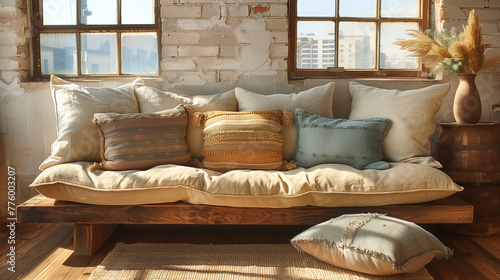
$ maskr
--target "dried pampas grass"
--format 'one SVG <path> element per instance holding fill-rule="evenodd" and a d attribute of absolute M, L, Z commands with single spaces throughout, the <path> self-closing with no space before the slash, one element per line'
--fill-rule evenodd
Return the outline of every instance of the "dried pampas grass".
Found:
<path fill-rule="evenodd" d="M 438 63 L 442 60 L 446 58 L 451 58 L 452 56 L 445 47 L 440 44 L 426 33 L 421 31 L 415 30 L 409 30 L 407 34 L 413 37 L 415 39 L 399 39 L 393 43 L 398 46 L 402 49 L 413 53 L 413 56 L 420 58 L 425 65 L 430 68 L 434 68 L 438 66 Z"/>
<path fill-rule="evenodd" d="M 459 36 L 463 39 L 456 42 L 450 46 L 449 51 L 454 58 L 464 61 L 464 68 L 466 73 L 471 73 L 476 74 L 483 65 L 485 52 L 487 48 L 492 46 L 489 44 L 484 44 L 482 32 L 478 17 L 474 9 L 469 13 L 468 24 L 465 28 L 464 26 L 464 31 Z"/>
<path fill-rule="evenodd" d="M 469 13 L 468 26 L 464 27 L 464 31 L 457 36 L 452 34 L 454 30 L 450 32 L 445 31 L 441 32 L 425 32 L 414 30 L 409 30 L 407 34 L 414 38 L 412 39 L 398 39 L 394 44 L 399 46 L 404 50 L 412 52 L 414 57 L 419 57 L 426 66 L 435 70 L 443 65 L 442 61 L 448 58 L 456 62 L 461 61 L 463 65 L 460 71 L 476 74 L 480 70 L 493 66 L 500 65 L 500 56 L 498 56 L 485 60 L 485 51 L 492 46 L 483 42 L 483 35 L 481 25 L 474 9 Z"/>

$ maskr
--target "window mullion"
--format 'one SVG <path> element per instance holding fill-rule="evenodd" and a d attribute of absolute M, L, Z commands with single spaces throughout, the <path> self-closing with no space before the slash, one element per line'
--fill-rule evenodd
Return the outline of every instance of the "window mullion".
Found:
<path fill-rule="evenodd" d="M 334 58 L 334 67 L 339 67 L 339 19 L 339 4 L 340 0 L 335 0 L 335 16 L 336 18 L 334 22 L 335 31 L 335 36 L 334 41 L 335 39 L 335 44 L 334 49 L 335 47 Z"/>
<path fill-rule="evenodd" d="M 121 48 L 122 40 L 122 33 L 119 31 L 116 32 L 117 40 L 117 52 L 118 56 L 117 60 L 118 68 L 118 75 L 122 75 L 123 74 L 122 69 L 122 46 Z"/>
<path fill-rule="evenodd" d="M 377 19 L 376 24 L 376 28 L 375 41 L 376 39 L 375 48 L 375 70 L 379 71 L 381 63 L 380 62 L 380 57 L 381 45 L 380 47 L 381 41 L 381 0 L 377 0 L 377 4 L 376 19 Z"/>
<path fill-rule="evenodd" d="M 121 10 L 121 5 L 122 1 L 120 0 L 116 0 L 117 2 L 117 17 L 118 25 L 121 25 L 122 24 L 122 20 L 121 15 L 122 15 Z"/>
<path fill-rule="evenodd" d="M 82 59 L 81 54 L 82 56 L 81 39 L 81 33 L 78 31 L 76 31 L 77 48 L 76 53 L 77 51 L 76 57 L 77 55 L 77 69 L 76 73 L 78 76 L 82 75 Z"/>

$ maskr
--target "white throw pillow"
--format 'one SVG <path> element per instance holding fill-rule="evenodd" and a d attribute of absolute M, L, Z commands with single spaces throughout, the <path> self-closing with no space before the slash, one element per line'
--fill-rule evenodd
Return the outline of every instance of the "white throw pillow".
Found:
<path fill-rule="evenodd" d="M 300 108 L 305 109 L 313 113 L 322 117 L 333 118 L 332 105 L 333 107 L 333 98 L 335 83 L 331 82 L 330 83 L 312 88 L 298 93 L 282 94 L 272 94 L 266 95 L 255 93 L 245 89 L 238 87 L 234 90 L 238 101 L 238 111 L 256 111 L 277 109 L 295 114 L 295 109 Z M 292 160 L 295 151 L 297 130 L 295 125 L 285 127 L 283 132 L 284 136 L 283 154 L 284 160 Z"/>
<path fill-rule="evenodd" d="M 179 105 L 189 105 L 198 112 L 219 111 L 236 111 L 238 106 L 235 94 L 235 90 L 231 90 L 227 92 L 210 95 L 200 95 L 190 96 L 182 95 L 170 92 L 165 92 L 149 86 L 140 85 L 135 88 L 141 114 L 142 113 L 152 113 L 168 109 L 172 109 Z M 203 143 L 203 138 L 202 127 L 193 125 L 190 121 L 187 130 L 187 135 L 186 137 L 189 149 L 193 157 L 200 159 L 202 159 L 201 151 Z"/>
<path fill-rule="evenodd" d="M 235 95 L 234 90 L 222 93 L 210 95 L 202 95 L 190 96 L 169 92 L 165 92 L 149 86 L 140 85 L 135 88 L 141 114 L 142 113 L 152 113 L 168 109 L 172 109 L 179 105 L 190 105 L 198 111 L 200 112 L 215 111 L 237 111 L 237 101 Z"/>
<path fill-rule="evenodd" d="M 139 109 L 136 97 L 134 91 L 134 86 L 138 84 L 143 84 L 142 80 L 138 78 L 131 83 L 115 88 L 93 87 L 86 87 L 69 82 L 52 75 L 50 82 L 51 91 L 55 109 L 57 131 L 58 137 L 52 145 L 51 150 L 51 155 L 39 166 L 41 171 L 51 166 L 62 163 L 80 161 L 91 161 L 100 162 L 100 140 L 98 131 L 93 125 L 92 120 L 95 113 L 138 113 Z"/>
<path fill-rule="evenodd" d="M 313 113 L 322 117 L 333 118 L 332 106 L 333 104 L 334 83 L 330 81 L 330 83 L 312 88 L 298 93 L 282 94 L 269 94 L 267 95 L 255 93 L 245 89 L 238 87 L 235 90 L 236 98 L 238 102 L 238 111 L 254 111 L 278 109 L 284 111 L 295 113 L 295 109 L 300 108 L 305 109 Z"/>
<path fill-rule="evenodd" d="M 379 118 L 389 118 L 392 122 L 392 126 L 387 135 L 384 141 L 382 152 L 386 161 L 399 162 L 409 162 L 423 164 L 433 166 L 439 166 L 439 163 L 430 158 L 430 144 L 429 140 L 435 128 L 435 116 L 439 109 L 443 99 L 450 89 L 450 83 L 438 84 L 423 88 L 411 90 L 384 89 L 371 86 L 367 86 L 356 82 L 350 82 L 349 88 L 352 99 L 351 111 L 349 119 Z"/>
<path fill-rule="evenodd" d="M 434 236 L 419 226 L 413 223 L 379 214 L 351 214 L 338 217 L 312 227 L 293 238 L 291 242 L 297 249 L 334 266 L 374 275 L 392 275 L 402 273 L 414 273 L 423 267 L 435 257 L 439 259 L 443 258 L 447 259 L 453 255 L 453 251 L 444 245 Z"/>

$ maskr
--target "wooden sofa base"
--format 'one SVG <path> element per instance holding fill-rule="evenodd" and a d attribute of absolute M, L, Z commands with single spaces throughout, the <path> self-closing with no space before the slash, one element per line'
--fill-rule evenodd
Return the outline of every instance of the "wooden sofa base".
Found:
<path fill-rule="evenodd" d="M 119 224 L 199 224 L 214 225 L 218 224 L 239 225 L 314 225 L 343 214 L 358 213 L 385 213 L 390 216 L 421 224 L 430 224 L 443 223 L 448 224 L 471 223 L 473 218 L 473 206 L 468 204 L 454 196 L 443 199 L 425 203 L 382 206 L 358 207 L 316 207 L 312 206 L 285 208 L 265 208 L 233 207 L 187 204 L 182 202 L 161 204 L 123 206 L 82 204 L 62 201 L 58 201 L 38 195 L 17 207 L 17 222 L 48 223 L 75 223 L 74 231 L 75 255 L 87 256 L 95 253 L 111 234 Z"/>

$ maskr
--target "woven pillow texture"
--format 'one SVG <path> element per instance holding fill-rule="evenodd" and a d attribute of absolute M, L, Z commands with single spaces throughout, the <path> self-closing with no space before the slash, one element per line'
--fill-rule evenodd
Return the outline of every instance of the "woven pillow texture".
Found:
<path fill-rule="evenodd" d="M 387 169 L 389 166 L 387 162 L 382 162 L 382 143 L 390 128 L 392 122 L 388 119 L 362 119 L 356 120 L 334 119 L 321 117 L 303 109 L 297 109 L 295 113 L 295 118 L 297 130 L 297 139 L 294 160 L 297 165 L 302 167 L 309 168 L 319 164 L 328 163 L 333 163 L 346 164 L 354 167 L 358 169 L 368 168 L 375 169 Z"/>
<path fill-rule="evenodd" d="M 203 147 L 201 153 L 204 158 L 202 164 L 205 168 L 220 171 L 226 171 L 236 169 L 253 169 L 274 170 L 283 168 L 283 150 L 282 118 L 283 112 L 280 110 L 266 110 L 264 111 L 240 112 L 228 112 L 220 111 L 208 112 L 203 114 Z"/>
<path fill-rule="evenodd" d="M 444 245 L 433 235 L 414 223 L 375 213 L 355 214 L 343 215 L 312 227 L 294 237 L 291 242 L 297 249 L 334 266 L 374 275 L 392 275 L 402 273 L 412 273 L 422 268 L 433 259 L 447 259 L 452 256 L 453 251 Z"/>
<path fill-rule="evenodd" d="M 191 158 L 186 141 L 186 134 L 188 118 L 185 110 L 181 105 L 173 109 L 166 110 L 155 113 L 122 114 L 108 113 L 95 114 L 93 123 L 98 128 L 101 139 L 101 163 L 93 165 L 92 171 L 99 169 L 110 170 L 126 170 L 135 169 L 142 170 L 164 164 L 187 164 Z"/>

